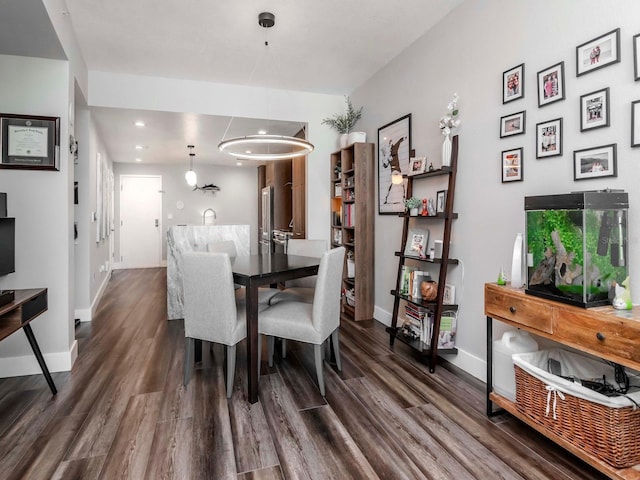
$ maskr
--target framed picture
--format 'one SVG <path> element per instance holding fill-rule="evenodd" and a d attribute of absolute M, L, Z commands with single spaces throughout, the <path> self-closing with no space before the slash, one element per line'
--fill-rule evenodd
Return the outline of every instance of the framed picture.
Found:
<path fill-rule="evenodd" d="M 581 180 L 593 178 L 608 177 L 616 177 L 617 173 L 616 144 L 611 144 L 574 151 L 574 180 Z"/>
<path fill-rule="evenodd" d="M 444 213 L 446 208 L 446 202 L 447 190 L 442 190 L 437 192 L 436 199 L 436 213 Z"/>
<path fill-rule="evenodd" d="M 500 138 L 516 135 L 523 134 L 525 133 L 525 129 L 526 111 L 516 113 L 501 117 L 500 122 Z"/>
<path fill-rule="evenodd" d="M 638 34 L 633 37 L 633 47 L 634 69 L 634 75 L 635 81 L 640 80 L 640 34 Z"/>
<path fill-rule="evenodd" d="M 538 106 L 541 107 L 565 99 L 564 76 L 564 61 L 540 71 L 537 75 L 538 97 Z"/>
<path fill-rule="evenodd" d="M 426 157 L 411 157 L 410 160 L 409 171 L 406 173 L 410 176 L 416 175 L 425 172 L 426 168 Z"/>
<path fill-rule="evenodd" d="M 398 184 L 392 183 L 392 172 L 397 171 L 405 175 L 409 175 L 410 167 L 409 163 L 411 147 L 411 113 L 378 128 L 378 214 L 395 214 L 402 213 L 405 208 L 406 191 L 407 179 Z"/>
<path fill-rule="evenodd" d="M 631 103 L 631 147 L 640 147 L 640 100 L 638 100 Z"/>
<path fill-rule="evenodd" d="M 507 150 L 502 152 L 501 164 L 502 176 L 502 183 L 521 181 L 523 180 L 523 147 Z"/>
<path fill-rule="evenodd" d="M 60 144 L 60 117 L 54 117 L 6 114 L 0 114 L 0 134 L 2 149 L 0 168 L 50 170 L 59 170 Z"/>
<path fill-rule="evenodd" d="M 536 124 L 536 158 L 544 158 L 562 155 L 562 118 L 559 118 Z"/>
<path fill-rule="evenodd" d="M 455 304 L 455 286 L 450 284 L 445 284 L 445 286 L 443 296 L 443 303 L 449 305 L 451 305 Z"/>
<path fill-rule="evenodd" d="M 581 126 L 580 131 L 583 131 L 610 126 L 609 117 L 609 87 L 580 96 L 580 112 Z"/>
<path fill-rule="evenodd" d="M 580 45 L 576 47 L 576 77 L 615 63 L 620 62 L 620 29 L 618 28 Z"/>
<path fill-rule="evenodd" d="M 519 99 L 524 97 L 524 63 L 519 65 L 508 70 L 503 73 L 503 104 Z"/>
<path fill-rule="evenodd" d="M 406 255 L 420 257 L 424 258 L 426 255 L 426 248 L 428 244 L 429 238 L 429 230 L 425 229 L 411 229 L 408 235 L 404 253 Z"/>
<path fill-rule="evenodd" d="M 339 182 L 335 182 L 337 183 L 334 183 L 334 197 L 341 197 L 342 195 L 342 187 L 340 183 Z"/>

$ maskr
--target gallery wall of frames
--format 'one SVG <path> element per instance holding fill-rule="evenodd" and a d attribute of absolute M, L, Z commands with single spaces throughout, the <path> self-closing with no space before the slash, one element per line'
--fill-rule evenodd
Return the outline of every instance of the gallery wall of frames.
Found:
<path fill-rule="evenodd" d="M 628 131 L 631 147 L 640 147 L 640 99 L 629 98 L 630 117 L 611 119 L 609 105 L 613 87 L 606 85 L 595 91 L 581 92 L 580 77 L 620 62 L 634 61 L 634 81 L 640 81 L 640 34 L 621 38 L 621 32 L 619 28 L 597 36 L 575 47 L 575 59 L 571 61 L 552 59 L 557 62 L 537 71 L 534 86 L 538 109 L 543 109 L 548 105 L 567 100 L 566 89 L 580 93 L 578 105 L 567 102 L 566 109 L 579 109 L 580 131 L 584 136 L 597 129 L 614 127 Z M 502 139 L 518 136 L 522 139 L 521 145 L 501 151 L 500 168 L 502 183 L 524 181 L 525 154 L 538 160 L 563 156 L 563 118 L 550 118 L 536 124 L 532 134 L 526 134 L 526 111 L 517 109 L 518 101 L 524 99 L 526 82 L 525 62 L 504 71 L 502 75 L 502 96 L 505 113 L 500 119 L 498 136 Z M 573 159 L 573 181 L 596 178 L 617 176 L 617 143 L 610 143 L 572 151 Z M 575 76 L 568 75 L 565 66 L 575 62 Z M 531 139 L 535 144 L 532 155 L 526 146 L 531 144 Z M 528 86 L 527 94 L 531 94 L 532 88 Z"/>

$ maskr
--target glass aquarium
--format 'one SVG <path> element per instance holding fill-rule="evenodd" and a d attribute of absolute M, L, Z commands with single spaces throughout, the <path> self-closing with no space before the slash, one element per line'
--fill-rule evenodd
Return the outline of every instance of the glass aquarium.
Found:
<path fill-rule="evenodd" d="M 527 256 L 527 282 L 526 293 L 587 308 L 611 303 L 616 284 L 621 285 L 628 276 L 627 226 L 628 194 L 618 190 L 577 192 L 566 194 L 525 197 Z"/>

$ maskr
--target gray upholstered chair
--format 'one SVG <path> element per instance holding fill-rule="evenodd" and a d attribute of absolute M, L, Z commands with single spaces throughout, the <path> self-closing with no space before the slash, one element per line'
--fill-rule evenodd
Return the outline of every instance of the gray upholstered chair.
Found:
<path fill-rule="evenodd" d="M 344 247 L 338 247 L 324 253 L 321 259 L 315 289 L 313 304 L 297 301 L 286 301 L 280 302 L 259 313 L 259 334 L 268 336 L 269 350 L 269 364 L 272 366 L 273 341 L 276 337 L 314 344 L 315 361 L 319 390 L 324 397 L 325 392 L 322 369 L 323 364 L 322 355 L 322 345 L 331 335 L 337 367 L 341 371 L 339 348 L 340 307 L 341 283 L 345 251 Z"/>
<path fill-rule="evenodd" d="M 188 384 L 194 357 L 194 344 L 196 339 L 226 345 L 227 369 L 227 397 L 231 397 L 235 368 L 236 344 L 246 337 L 246 315 L 244 307 L 236 305 L 232 271 L 228 253 L 188 252 L 183 254 L 184 323 L 185 333 L 185 357 L 183 383 Z"/>
<path fill-rule="evenodd" d="M 278 302 L 283 301 L 300 301 L 308 303 L 313 303 L 316 280 L 317 276 L 312 276 L 287 281 L 285 285 L 285 289 L 276 294 L 270 299 L 269 304 L 273 305 Z M 320 239 L 292 239 L 288 241 L 287 254 L 315 257 L 321 257 L 328 249 L 328 241 Z"/>

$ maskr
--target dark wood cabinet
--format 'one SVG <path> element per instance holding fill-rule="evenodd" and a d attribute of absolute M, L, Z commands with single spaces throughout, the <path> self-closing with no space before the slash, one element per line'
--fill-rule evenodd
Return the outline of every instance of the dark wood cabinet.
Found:
<path fill-rule="evenodd" d="M 292 238 L 297 239 L 302 239 L 306 238 L 306 161 L 307 157 L 299 157 L 292 160 Z"/>

